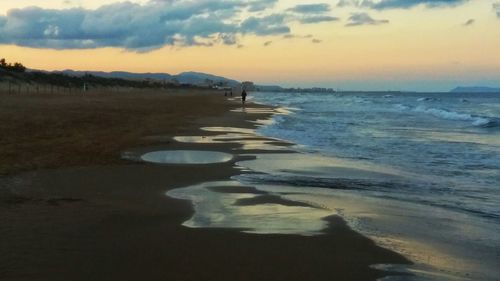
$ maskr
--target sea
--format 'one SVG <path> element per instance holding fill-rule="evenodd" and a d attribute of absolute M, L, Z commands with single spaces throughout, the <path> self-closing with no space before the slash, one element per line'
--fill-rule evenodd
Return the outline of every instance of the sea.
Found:
<path fill-rule="evenodd" d="M 387 94 L 383 93 L 355 93 L 343 94 L 307 93 L 258 93 L 253 96 L 258 101 L 266 104 L 288 108 L 292 114 L 275 116 L 273 124 L 260 128 L 258 132 L 263 135 L 287 140 L 301 145 L 301 149 L 307 152 L 390 169 L 405 177 L 405 184 L 360 187 L 363 191 L 379 197 L 408 201 L 455 210 L 491 220 L 500 224 L 500 94 L 412 93 Z"/>
<path fill-rule="evenodd" d="M 290 114 L 276 115 L 271 123 L 257 130 L 262 135 L 295 142 L 299 151 L 317 158 L 314 170 L 320 171 L 321 162 L 340 163 L 336 166 L 362 170 L 368 172 L 339 175 L 335 173 L 309 173 L 312 169 L 288 169 L 286 173 L 268 173 L 268 177 L 246 180 L 256 183 L 308 187 L 321 187 L 343 195 L 333 206 L 342 206 L 339 201 L 347 205 L 366 205 L 361 209 L 370 209 L 367 219 L 359 206 L 339 207 L 351 226 L 372 237 L 381 244 L 411 257 L 417 264 L 412 270 L 420 280 L 497 280 L 500 266 L 500 94 L 452 93 L 353 93 L 254 93 L 254 100 L 264 104 L 287 108 Z"/>
<path fill-rule="evenodd" d="M 236 164 L 244 173 L 226 182 L 213 182 L 171 191 L 167 195 L 177 198 L 188 199 L 194 201 L 195 215 L 183 225 L 191 227 L 235 227 L 259 234 L 321 235 L 326 223 L 322 218 L 334 214 L 342 217 L 350 227 L 372 239 L 379 245 L 401 253 L 414 263 L 409 266 L 387 265 L 372 265 L 382 270 L 401 271 L 404 275 L 388 276 L 384 280 L 497 280 L 500 275 L 500 94 L 452 93 L 379 93 L 361 92 L 335 93 L 257 92 L 250 94 L 250 101 L 276 107 L 272 120 L 262 120 L 255 134 L 277 142 L 290 143 L 284 147 L 267 142 L 248 143 L 252 148 L 276 150 L 293 150 L 295 153 L 247 153 L 253 159 L 240 161 Z M 271 204 L 252 206 L 234 204 L 257 195 L 211 193 L 210 188 L 221 186 L 247 186 L 279 196 L 285 199 L 308 204 L 317 208 Z M 249 132 L 235 128 L 225 128 L 226 139 L 244 139 Z M 252 114 L 252 108 L 241 108 L 243 114 Z"/>

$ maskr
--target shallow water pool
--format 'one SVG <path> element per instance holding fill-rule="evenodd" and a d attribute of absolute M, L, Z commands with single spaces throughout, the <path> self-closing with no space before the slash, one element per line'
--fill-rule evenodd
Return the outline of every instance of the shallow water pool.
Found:
<path fill-rule="evenodd" d="M 233 159 L 233 155 L 227 153 L 212 151 L 183 150 L 182 150 L 167 150 L 163 151 L 155 151 L 147 153 L 141 156 L 141 160 L 148 162 L 156 163 L 161 164 L 205 164 L 220 163 L 227 162 Z"/>

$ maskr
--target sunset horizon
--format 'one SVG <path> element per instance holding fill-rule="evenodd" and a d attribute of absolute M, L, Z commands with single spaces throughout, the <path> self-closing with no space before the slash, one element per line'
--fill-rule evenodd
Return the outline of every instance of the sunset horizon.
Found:
<path fill-rule="evenodd" d="M 0 0 L 0 280 L 5 281 L 101 281 L 442 281 L 499 281 L 500 266 L 500 0 L 6 0 Z"/>
<path fill-rule="evenodd" d="M 499 87 L 500 50 L 500 5 L 495 1 L 411 1 L 364 1 L 349 0 L 310 4 L 299 1 L 174 1 L 48 1 L 24 0 L 14 3 L 0 3 L 0 53 L 11 61 L 20 61 L 32 69 L 53 70 L 161 72 L 173 74 L 188 71 L 206 72 L 240 80 L 250 80 L 260 84 L 275 84 L 290 87 L 308 87 L 315 86 L 357 90 L 446 91 L 457 86 L 482 86 Z M 100 21 L 89 24 L 94 17 Z M 123 28 L 128 28 L 127 34 L 122 33 Z"/>

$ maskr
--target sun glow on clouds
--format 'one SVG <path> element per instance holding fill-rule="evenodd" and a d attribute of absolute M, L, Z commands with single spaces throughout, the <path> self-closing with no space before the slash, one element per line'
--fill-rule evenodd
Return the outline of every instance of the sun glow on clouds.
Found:
<path fill-rule="evenodd" d="M 379 0 L 369 1 L 345 0 L 340 1 L 258 0 L 253 1 L 223 0 L 180 1 L 164 0 L 122 2 L 118 1 L 71 0 L 67 1 L 33 0 L 0 1 L 0 54 L 11 60 L 21 61 L 32 68 L 51 69 L 112 70 L 177 72 L 191 70 L 206 71 L 240 79 L 249 79 L 264 83 L 307 84 L 319 83 L 326 86 L 335 86 L 337 82 L 358 80 L 362 88 L 363 79 L 432 80 L 436 79 L 491 80 L 500 73 L 500 33 L 497 1 L 423 0 L 419 1 Z"/>

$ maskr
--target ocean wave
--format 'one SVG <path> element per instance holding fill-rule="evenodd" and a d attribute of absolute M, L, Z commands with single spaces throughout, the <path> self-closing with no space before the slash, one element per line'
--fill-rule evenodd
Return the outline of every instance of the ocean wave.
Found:
<path fill-rule="evenodd" d="M 482 217 L 496 220 L 500 219 L 500 213 L 495 209 L 481 207 L 476 205 L 464 204 L 468 200 L 463 199 L 456 202 L 443 200 L 443 196 L 448 196 L 454 189 L 442 184 L 405 183 L 398 181 L 383 181 L 371 179 L 359 179 L 343 178 L 317 177 L 298 175 L 287 175 L 285 176 L 265 174 L 244 174 L 237 177 L 239 181 L 252 185 L 281 186 L 286 186 L 299 188 L 295 194 L 306 193 L 308 188 L 318 188 L 358 192 L 380 198 L 417 203 L 419 204 L 450 209 L 476 215 Z M 421 196 L 424 189 L 426 194 L 432 194 L 432 197 Z M 482 196 L 479 200 L 484 200 Z"/>
<path fill-rule="evenodd" d="M 421 105 L 413 107 L 406 105 L 400 104 L 396 104 L 395 107 L 397 110 L 404 111 L 410 111 L 419 113 L 423 113 L 431 115 L 437 118 L 454 121 L 460 121 L 471 122 L 472 125 L 478 127 L 489 128 L 496 127 L 500 126 L 499 119 L 492 117 L 488 117 L 478 116 L 467 113 L 462 113 L 443 109 L 427 107 Z"/>
<path fill-rule="evenodd" d="M 411 108 L 410 106 L 402 104 L 397 104 L 396 103 L 395 108 L 402 111 L 410 110 Z"/>
<path fill-rule="evenodd" d="M 275 185 L 301 187 L 311 187 L 332 189 L 345 190 L 354 190 L 379 191 L 387 189 L 392 190 L 405 188 L 411 190 L 404 183 L 398 182 L 379 181 L 372 179 L 367 180 L 363 179 L 342 178 L 322 177 L 314 176 L 314 177 L 299 175 L 288 175 L 284 176 L 273 174 L 274 175 L 264 174 L 246 174 L 238 176 L 238 178 L 247 184 L 256 184 Z M 292 173 L 295 171 L 289 170 L 283 170 Z"/>
<path fill-rule="evenodd" d="M 494 120 L 490 120 L 487 122 L 482 124 L 476 125 L 484 128 L 496 128 L 500 127 L 500 119 L 492 119 Z"/>
<path fill-rule="evenodd" d="M 421 97 L 423 98 L 418 98 L 417 100 L 418 102 L 429 101 L 438 101 L 439 99 L 427 97 Z"/>

